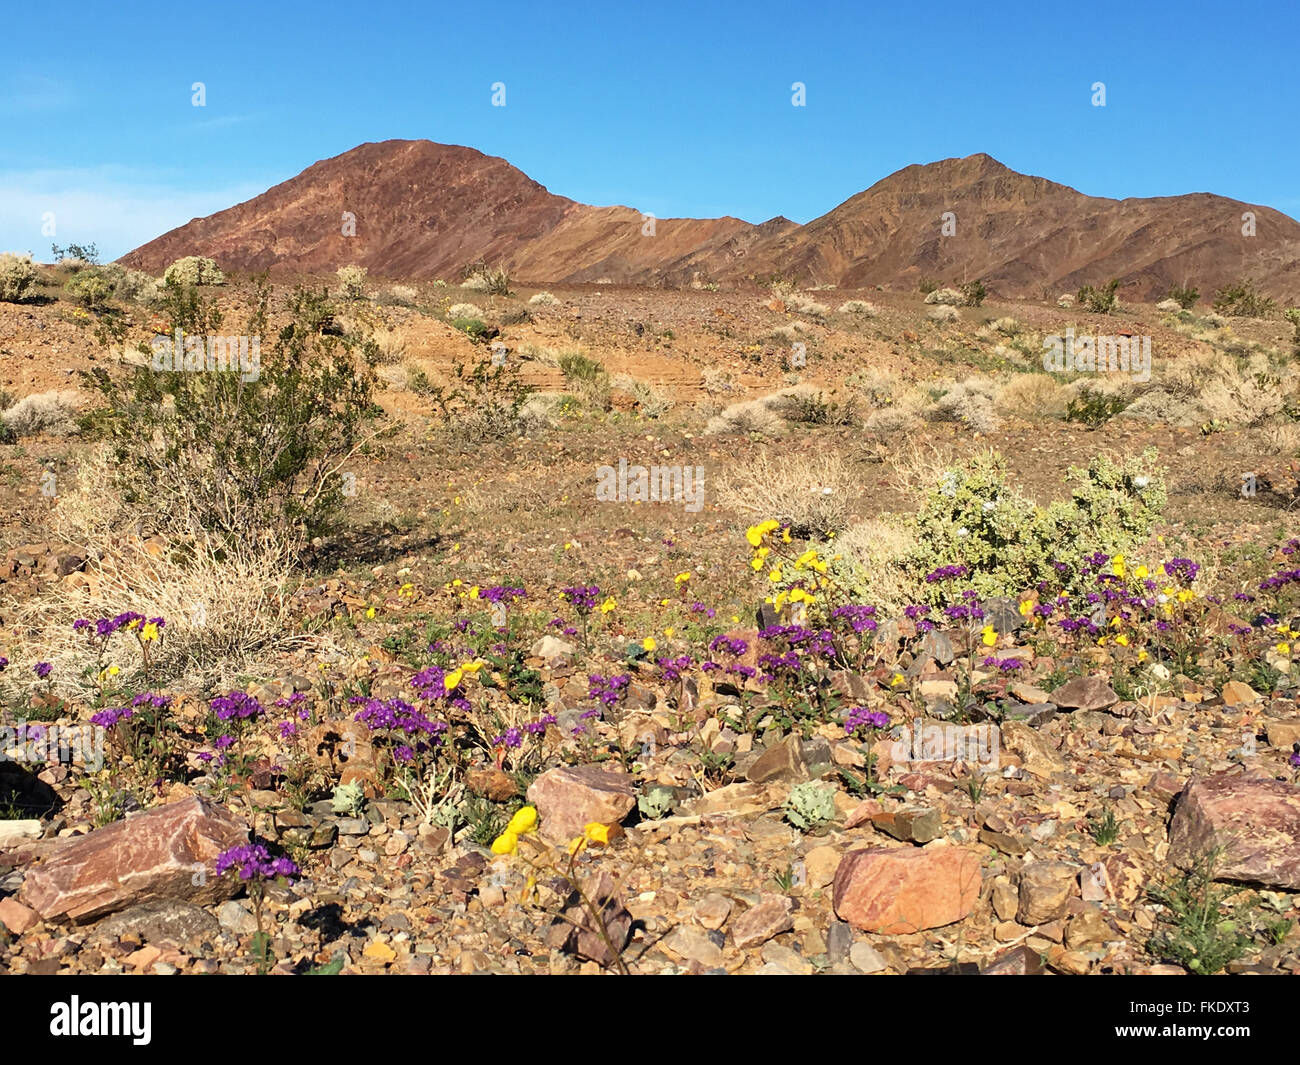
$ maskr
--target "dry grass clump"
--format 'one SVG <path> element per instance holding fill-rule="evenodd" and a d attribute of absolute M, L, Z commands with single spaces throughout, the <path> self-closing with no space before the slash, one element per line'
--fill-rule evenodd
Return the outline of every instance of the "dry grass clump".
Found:
<path fill-rule="evenodd" d="M 852 524 L 834 539 L 830 547 L 841 556 L 851 575 L 850 580 L 855 600 L 875 605 L 889 615 L 899 615 L 905 606 L 921 598 L 915 582 L 905 575 L 905 567 L 900 563 L 915 549 L 915 535 L 903 520 L 891 515 Z"/>
<path fill-rule="evenodd" d="M 837 313 L 852 315 L 865 318 L 873 318 L 878 316 L 878 310 L 871 302 L 860 300 L 847 300 L 837 308 Z"/>
<path fill-rule="evenodd" d="M 942 324 L 952 322 L 960 319 L 960 313 L 955 306 L 944 305 L 933 307 L 927 314 L 927 318 Z"/>
<path fill-rule="evenodd" d="M 52 390 L 47 392 L 31 394 L 18 401 L 0 414 L 0 420 L 19 438 L 44 434 L 52 436 L 67 436 L 76 430 L 75 420 L 78 397 L 75 391 Z"/>
<path fill-rule="evenodd" d="M 383 364 L 389 364 L 400 363 L 405 357 L 407 350 L 407 335 L 405 331 L 399 328 L 392 328 L 382 325 L 378 325 L 372 331 L 371 335 L 378 348 L 378 363 Z"/>
<path fill-rule="evenodd" d="M 995 409 L 996 383 L 987 378 L 975 377 L 952 385 L 936 402 L 928 414 L 931 420 L 959 422 L 972 431 L 984 433 L 995 431 L 999 424 Z"/>
<path fill-rule="evenodd" d="M 1279 378 L 1275 377 L 1265 354 L 1257 353 L 1246 359 L 1236 359 L 1218 351 L 1193 353 L 1167 364 L 1159 385 L 1174 398 L 1195 406 L 1204 420 L 1214 419 L 1246 426 L 1261 424 L 1280 412 L 1285 402 L 1285 390 Z"/>
<path fill-rule="evenodd" d="M 464 280 L 459 287 L 464 290 L 480 292 L 485 292 L 489 290 L 490 284 L 488 280 L 480 275 L 474 275 Z"/>
<path fill-rule="evenodd" d="M 402 306 L 412 306 L 418 302 L 419 294 L 415 287 L 407 285 L 394 285 L 389 288 L 388 293 L 389 298 L 392 302 Z"/>
<path fill-rule="evenodd" d="M 448 309 L 447 313 L 448 319 L 481 319 L 484 315 L 484 311 L 476 305 L 468 302 L 452 304 Z"/>
<path fill-rule="evenodd" d="M 701 369 L 701 387 L 709 396 L 722 395 L 743 391 L 742 387 L 737 383 L 729 372 L 713 366 Z"/>
<path fill-rule="evenodd" d="M 823 450 L 772 455 L 765 447 L 743 463 L 727 469 L 719 480 L 716 497 L 723 506 L 765 519 L 772 518 L 791 525 L 793 536 L 823 535 L 843 529 L 850 513 L 849 497 L 856 481 L 839 454 Z"/>
<path fill-rule="evenodd" d="M 1061 385 L 1048 375 L 1033 373 L 1015 375 L 998 390 L 994 400 L 995 408 L 1004 413 L 1027 419 L 1063 416 L 1066 410 L 1067 400 Z"/>
<path fill-rule="evenodd" d="M 704 432 L 707 436 L 725 433 L 755 433 L 765 436 L 776 436 L 785 425 L 784 420 L 770 408 L 764 396 L 756 399 L 739 402 L 724 408 L 707 422 Z"/>
<path fill-rule="evenodd" d="M 1300 452 L 1300 424 L 1289 420 L 1284 420 L 1261 426 L 1255 432 L 1260 448 L 1267 453 L 1282 456 L 1293 456 Z"/>
<path fill-rule="evenodd" d="M 821 303 L 802 293 L 795 292 L 785 299 L 786 306 L 796 313 L 819 319 L 825 318 L 830 312 L 830 308 L 825 304 Z"/>
<path fill-rule="evenodd" d="M 544 291 L 534 294 L 528 301 L 529 305 L 536 306 L 552 307 L 561 305 L 561 301 L 551 293 Z"/>
<path fill-rule="evenodd" d="M 638 412 L 647 418 L 659 418 L 675 405 L 675 401 L 666 389 L 625 374 L 617 374 L 612 381 L 613 387 L 629 393 L 636 403 Z"/>

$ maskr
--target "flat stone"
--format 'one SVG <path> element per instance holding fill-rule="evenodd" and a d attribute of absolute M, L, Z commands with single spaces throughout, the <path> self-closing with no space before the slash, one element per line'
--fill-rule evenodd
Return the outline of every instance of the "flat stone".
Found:
<path fill-rule="evenodd" d="M 1169 860 L 1185 868 L 1216 850 L 1221 851 L 1214 867 L 1214 879 L 1253 882 L 1293 891 L 1300 890 L 1300 787 L 1282 781 L 1251 779 L 1227 773 L 1192 780 L 1179 798 L 1169 828 Z"/>
<path fill-rule="evenodd" d="M 16 844 L 21 841 L 39 839 L 42 833 L 41 822 L 35 819 L 18 819 L 16 820 L 0 820 L 0 848 Z"/>
<path fill-rule="evenodd" d="M 835 915 L 863 930 L 888 934 L 905 934 L 951 924 L 969 915 L 979 897 L 982 880 L 980 860 L 974 851 L 958 847 L 932 845 L 925 848 L 871 848 L 848 853 L 841 863 L 834 882 L 833 901 Z"/>
<path fill-rule="evenodd" d="M 1271 720 L 1267 722 L 1266 729 L 1267 740 L 1270 746 L 1281 749 L 1289 749 L 1300 740 L 1300 719 L 1291 719 L 1287 720 Z"/>
<path fill-rule="evenodd" d="M 1042 972 L 1042 959 L 1038 952 L 1025 945 L 1019 945 L 1000 955 L 983 970 L 983 975 L 1034 975 Z"/>
<path fill-rule="evenodd" d="M 684 960 L 693 961 L 707 968 L 714 968 L 723 965 L 723 953 L 720 947 L 702 931 L 689 925 L 678 925 L 660 942 L 663 947 Z"/>
<path fill-rule="evenodd" d="M 241 935 L 248 935 L 257 932 L 257 924 L 254 914 L 240 903 L 234 900 L 230 900 L 222 904 L 218 911 L 218 919 L 221 929 Z"/>
<path fill-rule="evenodd" d="M 879 830 L 901 841 L 925 844 L 942 834 L 942 825 L 938 809 L 913 806 L 906 806 L 892 811 L 884 811 L 872 817 L 872 824 Z"/>
<path fill-rule="evenodd" d="M 1238 681 L 1229 681 L 1224 686 L 1221 693 L 1222 702 L 1226 706 L 1234 706 L 1245 705 L 1260 701 L 1262 696 L 1246 683 Z"/>
<path fill-rule="evenodd" d="M 0 899 L 0 923 L 11 933 L 15 935 L 21 935 L 39 923 L 40 917 L 35 911 L 12 898 Z"/>
<path fill-rule="evenodd" d="M 849 951 L 849 960 L 858 971 L 864 974 L 871 974 L 883 971 L 888 968 L 888 963 L 874 947 L 864 940 L 859 940 L 853 943 Z"/>
<path fill-rule="evenodd" d="M 798 735 L 793 732 L 780 742 L 764 750 L 747 770 L 746 777 L 752 783 L 763 783 L 771 781 L 796 782 L 808 779 L 808 771 L 803 752 L 803 745 Z"/>
<path fill-rule="evenodd" d="M 732 921 L 732 938 L 736 947 L 743 950 L 760 945 L 775 936 L 793 928 L 792 901 L 789 897 L 763 893 L 759 902 Z"/>
<path fill-rule="evenodd" d="M 609 825 L 619 824 L 636 805 L 637 794 L 634 780 L 630 775 L 593 766 L 554 768 L 543 773 L 534 780 L 527 793 L 528 801 L 537 807 L 539 818 L 539 833 L 550 842 L 565 843 L 582 833 L 586 824 L 594 822 Z"/>
<path fill-rule="evenodd" d="M 176 947 L 214 937 L 222 930 L 219 920 L 206 909 L 192 903 L 169 900 L 159 900 L 137 905 L 106 918 L 95 925 L 93 933 L 96 937 L 122 938 L 128 935 L 137 935 L 143 942 Z"/>
<path fill-rule="evenodd" d="M 1000 730 L 1003 745 L 1010 751 L 1018 755 L 1025 771 L 1036 777 L 1046 779 L 1065 770 L 1065 763 L 1046 738 L 1029 725 L 1018 721 L 1009 721 L 1002 724 Z"/>
<path fill-rule="evenodd" d="M 1062 709 L 1103 710 L 1119 702 L 1119 696 L 1111 688 L 1105 678 L 1098 676 L 1074 677 L 1050 693 L 1050 700 Z"/>
<path fill-rule="evenodd" d="M 706 929 L 711 930 L 720 929 L 726 922 L 732 910 L 732 901 L 720 893 L 715 892 L 707 895 L 695 903 L 694 910 L 696 921 Z"/>
<path fill-rule="evenodd" d="M 237 877 L 215 875 L 215 859 L 224 851 L 247 842 L 248 828 L 223 807 L 201 798 L 193 797 L 155 808 L 95 830 L 84 836 L 69 838 L 26 875 L 21 892 L 25 902 L 47 919 L 61 917 L 84 922 L 138 903 L 159 899 L 177 899 L 207 905 L 229 897 L 238 889 Z"/>

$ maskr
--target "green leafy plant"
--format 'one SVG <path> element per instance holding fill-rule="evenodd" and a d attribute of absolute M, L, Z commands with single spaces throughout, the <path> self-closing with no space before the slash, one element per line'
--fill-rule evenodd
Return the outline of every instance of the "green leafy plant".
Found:
<path fill-rule="evenodd" d="M 1090 820 L 1089 830 L 1094 840 L 1098 845 L 1107 846 L 1113 843 L 1118 839 L 1120 826 L 1113 810 L 1108 809 L 1100 816 Z"/>
<path fill-rule="evenodd" d="M 651 820 L 657 820 L 664 817 L 671 811 L 675 801 L 675 797 L 671 788 L 660 786 L 656 786 L 648 789 L 638 796 L 637 806 L 641 816 Z"/>
<path fill-rule="evenodd" d="M 1119 279 L 1111 279 L 1106 285 L 1099 287 L 1086 285 L 1080 288 L 1076 298 L 1078 303 L 1090 311 L 1106 314 L 1110 313 L 1114 307 L 1119 283 Z"/>
<path fill-rule="evenodd" d="M 1195 860 L 1188 870 L 1149 890 L 1150 897 L 1165 909 L 1159 918 L 1163 927 L 1149 939 L 1146 949 L 1153 957 L 1174 961 L 1196 975 L 1212 975 L 1243 954 L 1251 942 L 1242 929 L 1244 905 L 1239 903 L 1230 906 L 1229 902 L 1243 892 L 1239 887 L 1218 888 L 1214 885 L 1213 874 L 1220 853 L 1212 852 Z"/>
<path fill-rule="evenodd" d="M 1121 396 L 1088 391 L 1072 399 L 1067 405 L 1066 420 L 1083 424 L 1092 429 L 1100 428 L 1128 407 L 1128 401 Z"/>
<path fill-rule="evenodd" d="M 1169 291 L 1168 298 L 1175 300 L 1184 310 L 1190 309 L 1198 301 L 1200 293 L 1196 288 L 1185 285 L 1172 287 Z"/>
<path fill-rule="evenodd" d="M 787 820 L 797 828 L 803 831 L 817 828 L 833 820 L 836 814 L 835 803 L 835 788 L 817 781 L 806 781 L 794 785 L 783 807 Z"/>
<path fill-rule="evenodd" d="M 1275 308 L 1275 301 L 1259 292 L 1252 281 L 1244 279 L 1221 287 L 1215 294 L 1213 304 L 1214 310 L 1221 314 L 1236 317 L 1267 317 Z"/>

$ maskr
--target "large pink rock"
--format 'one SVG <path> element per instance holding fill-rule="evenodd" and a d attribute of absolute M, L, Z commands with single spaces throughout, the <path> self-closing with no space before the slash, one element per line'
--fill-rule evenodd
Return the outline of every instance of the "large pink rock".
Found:
<path fill-rule="evenodd" d="M 1289 890 L 1300 890 L 1300 788 L 1278 780 L 1246 778 L 1225 773 L 1203 778 L 1194 778 L 1179 796 L 1170 825 L 1170 861 L 1185 868 L 1218 848 L 1221 852 L 1214 866 L 1215 879 L 1253 882 Z"/>
<path fill-rule="evenodd" d="M 636 805 L 636 792 L 633 778 L 625 773 L 607 770 L 596 766 L 554 768 L 538 776 L 528 789 L 527 798 L 538 810 L 540 835 L 553 842 L 563 843 L 581 835 L 586 824 L 593 822 L 611 825 L 620 823 Z"/>
<path fill-rule="evenodd" d="M 833 904 L 837 916 L 862 930 L 886 934 L 905 934 L 947 925 L 965 918 L 972 910 L 980 893 L 982 879 L 980 858 L 975 851 L 951 846 L 934 846 L 923 848 L 873 848 L 849 852 L 840 863 L 833 883 Z"/>
<path fill-rule="evenodd" d="M 22 899 L 45 919 L 66 918 L 76 921 L 90 920 L 134 904 L 159 899 L 179 899 L 205 905 L 231 896 L 238 887 L 233 876 L 217 877 L 214 872 L 215 859 L 222 851 L 248 842 L 248 827 L 222 806 L 192 796 L 109 825 L 63 843 L 26 874 L 21 891 Z"/>

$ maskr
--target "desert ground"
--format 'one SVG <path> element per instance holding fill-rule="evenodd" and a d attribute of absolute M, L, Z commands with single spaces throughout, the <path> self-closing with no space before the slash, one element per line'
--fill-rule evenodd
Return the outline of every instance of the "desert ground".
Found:
<path fill-rule="evenodd" d="M 802 287 L 778 279 L 659 287 L 591 283 L 532 286 L 492 272 L 416 282 L 345 270 L 263 281 L 244 271 L 164 285 L 153 274 L 70 261 L 38 266 L 22 293 L 0 304 L 0 656 L 0 969 L 10 972 L 905 973 L 921 970 L 1079 974 L 1300 971 L 1295 592 L 1300 462 L 1299 329 L 1275 307 L 1205 291 L 1181 302 L 1048 290 L 1013 300 L 946 276 L 910 286 Z M 260 338 L 260 365 L 239 367 L 154 367 L 158 341 L 177 331 Z M 1045 369 L 1052 337 L 1149 338 L 1149 369 Z M 249 418 L 248 396 L 284 418 Z M 664 491 L 641 497 L 637 466 Z"/>

